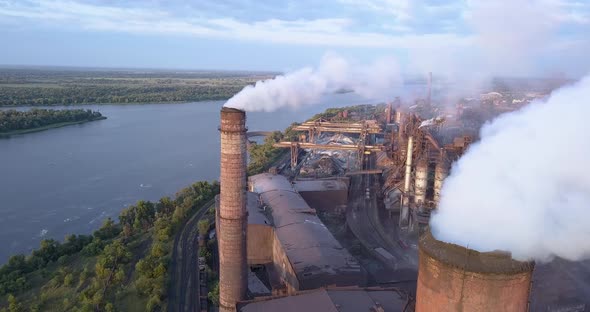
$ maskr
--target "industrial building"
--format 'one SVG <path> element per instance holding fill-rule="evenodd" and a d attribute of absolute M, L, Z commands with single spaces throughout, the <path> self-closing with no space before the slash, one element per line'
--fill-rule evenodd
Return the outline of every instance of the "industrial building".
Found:
<path fill-rule="evenodd" d="M 272 251 L 272 263 L 257 263 L 261 264 L 270 264 L 273 268 L 270 272 L 276 272 L 280 277 L 281 285 L 273 285 L 273 293 L 282 293 L 274 290 L 284 288 L 285 293 L 292 294 L 299 290 L 307 290 L 330 286 L 364 285 L 365 275 L 357 260 L 344 248 L 340 244 L 316 215 L 316 211 L 308 205 L 284 176 L 268 173 L 264 173 L 249 177 L 249 190 L 258 194 L 264 209 L 272 220 L 272 229 L 271 242 L 267 241 L 267 235 L 257 233 L 253 236 L 263 238 L 259 241 L 249 240 L 256 250 L 262 249 Z"/>

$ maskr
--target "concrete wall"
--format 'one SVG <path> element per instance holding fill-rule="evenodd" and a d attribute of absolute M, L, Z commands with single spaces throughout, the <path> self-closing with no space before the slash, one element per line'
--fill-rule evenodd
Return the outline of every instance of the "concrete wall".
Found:
<path fill-rule="evenodd" d="M 347 190 L 335 190 L 333 191 L 300 191 L 299 193 L 308 204 L 313 208 L 317 210 L 329 212 L 345 212 L 346 207 L 347 203 Z"/>
<path fill-rule="evenodd" d="M 258 265 L 267 264 L 273 262 L 273 251 L 274 231 L 272 227 L 268 225 L 254 224 L 248 224 L 247 244 L 248 248 L 247 253 L 248 265 Z"/>
<path fill-rule="evenodd" d="M 286 285 L 286 293 L 290 295 L 294 295 L 299 288 L 299 282 L 288 258 L 284 251 L 279 239 L 277 237 L 275 232 L 273 230 L 273 243 L 272 247 L 273 255 L 273 265 L 275 270 L 278 274 L 282 283 Z"/>

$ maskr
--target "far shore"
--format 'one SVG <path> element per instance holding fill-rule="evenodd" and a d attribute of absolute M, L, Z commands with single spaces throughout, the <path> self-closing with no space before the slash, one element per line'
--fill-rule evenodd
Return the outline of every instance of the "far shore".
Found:
<path fill-rule="evenodd" d="M 81 124 L 94 121 L 108 119 L 104 116 L 101 117 L 85 120 L 70 122 L 66 122 L 53 124 L 41 127 L 34 128 L 28 129 L 18 130 L 2 133 L 0 133 L 0 138 L 7 137 L 11 136 L 37 132 L 68 126 L 72 125 Z"/>
<path fill-rule="evenodd" d="M 205 100 L 167 101 L 140 102 L 127 102 L 123 103 L 101 102 L 91 102 L 77 103 L 59 104 L 35 105 L 26 103 L 14 105 L 6 105 L 0 106 L 0 110 L 1 108 L 7 109 L 21 107 L 29 107 L 33 108 L 40 107 L 46 108 L 57 107 L 79 107 L 97 105 L 132 105 L 155 104 L 176 104 L 193 103 L 213 101 L 226 101 L 229 99 L 205 99 Z"/>

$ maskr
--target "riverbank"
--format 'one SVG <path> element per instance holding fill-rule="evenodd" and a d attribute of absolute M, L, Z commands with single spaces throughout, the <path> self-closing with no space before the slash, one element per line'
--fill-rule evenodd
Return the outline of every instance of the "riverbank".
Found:
<path fill-rule="evenodd" d="M 89 102 L 75 103 L 65 104 L 59 103 L 55 104 L 41 105 L 26 103 L 22 103 L 11 105 L 6 105 L 0 106 L 0 109 L 23 108 L 37 108 L 41 107 L 46 108 L 58 107 L 79 108 L 83 108 L 86 106 L 101 106 L 116 105 L 120 106 L 133 105 L 165 104 L 184 104 L 204 102 L 217 101 L 227 101 L 230 97 L 224 97 L 222 98 L 206 98 L 202 100 L 189 100 L 167 101 L 148 101 L 126 102 Z"/>
<path fill-rule="evenodd" d="M 0 133 L 0 138 L 13 136 L 14 135 L 19 135 L 43 131 L 57 128 L 64 127 L 72 125 L 83 124 L 89 122 L 108 119 L 104 116 L 101 117 L 78 121 L 70 122 L 66 122 L 53 124 L 41 127 L 33 128 L 29 129 L 17 130 L 4 133 Z"/>
<path fill-rule="evenodd" d="M 176 234 L 193 214 L 208 212 L 207 207 L 219 192 L 219 183 L 200 181 L 178 191 L 175 198 L 163 197 L 158 201 L 153 202 L 141 200 L 121 211 L 118 217 L 120 223 L 115 223 L 111 217 L 105 220 L 102 226 L 90 235 L 68 235 L 64 242 L 49 239 L 42 242 L 40 247 L 27 256 L 23 254 L 12 256 L 7 264 L 0 268 L 0 312 L 9 307 L 11 311 L 70 311 L 79 309 L 85 311 L 95 310 L 106 311 L 162 311 L 167 305 L 167 281 L 170 274 L 168 262 L 172 255 Z"/>
<path fill-rule="evenodd" d="M 75 107 L 97 111 L 109 118 L 104 122 L 95 122 L 27 135 L 14 136 L 9 139 L 0 139 L 0 196 L 3 200 L 0 211 L 4 217 L 0 219 L 0 265 L 6 262 L 10 255 L 21 253 L 29 253 L 38 246 L 40 240 L 49 238 L 60 239 L 70 233 L 91 233 L 99 227 L 102 220 L 108 216 L 116 217 L 121 209 L 141 199 L 155 201 L 166 195 L 172 196 L 181 188 L 197 180 L 213 180 L 219 178 L 219 113 L 223 101 L 189 104 L 109 105 Z M 289 108 L 270 113 L 256 112 L 248 114 L 248 127 L 253 130 L 268 131 L 287 128 L 293 121 L 301 121 L 330 107 L 360 103 L 360 99 L 351 93 L 340 95 L 326 95 L 318 106 L 305 106 L 295 114 Z M 69 109 L 62 107 L 42 107 L 48 109 Z M 17 107 L 16 110 L 26 111 L 25 107 Z"/>

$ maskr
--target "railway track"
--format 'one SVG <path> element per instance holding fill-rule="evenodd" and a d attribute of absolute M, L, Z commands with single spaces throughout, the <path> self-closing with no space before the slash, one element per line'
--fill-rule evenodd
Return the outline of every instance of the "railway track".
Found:
<path fill-rule="evenodd" d="M 184 224 L 175 238 L 170 269 L 172 273 L 169 294 L 168 311 L 184 312 L 189 311 L 191 312 L 200 310 L 200 283 L 199 279 L 198 258 L 199 253 L 198 242 L 198 223 L 210 207 L 216 202 L 211 200 L 199 208 L 195 214 Z"/>
<path fill-rule="evenodd" d="M 407 261 L 407 257 L 403 253 L 399 251 L 394 239 L 386 234 L 379 220 L 378 206 L 377 201 L 376 194 L 379 188 L 376 184 L 376 177 L 370 174 L 365 174 L 351 177 L 351 190 L 349 203 L 346 214 L 347 224 L 353 233 L 367 250 L 377 258 L 394 270 L 397 269 L 399 264 Z M 382 256 L 375 249 L 380 247 L 383 248 L 395 258 L 393 262 L 384 260 Z M 371 168 L 374 159 L 369 158 L 366 167 Z M 366 190 L 369 189 L 368 198 Z"/>

